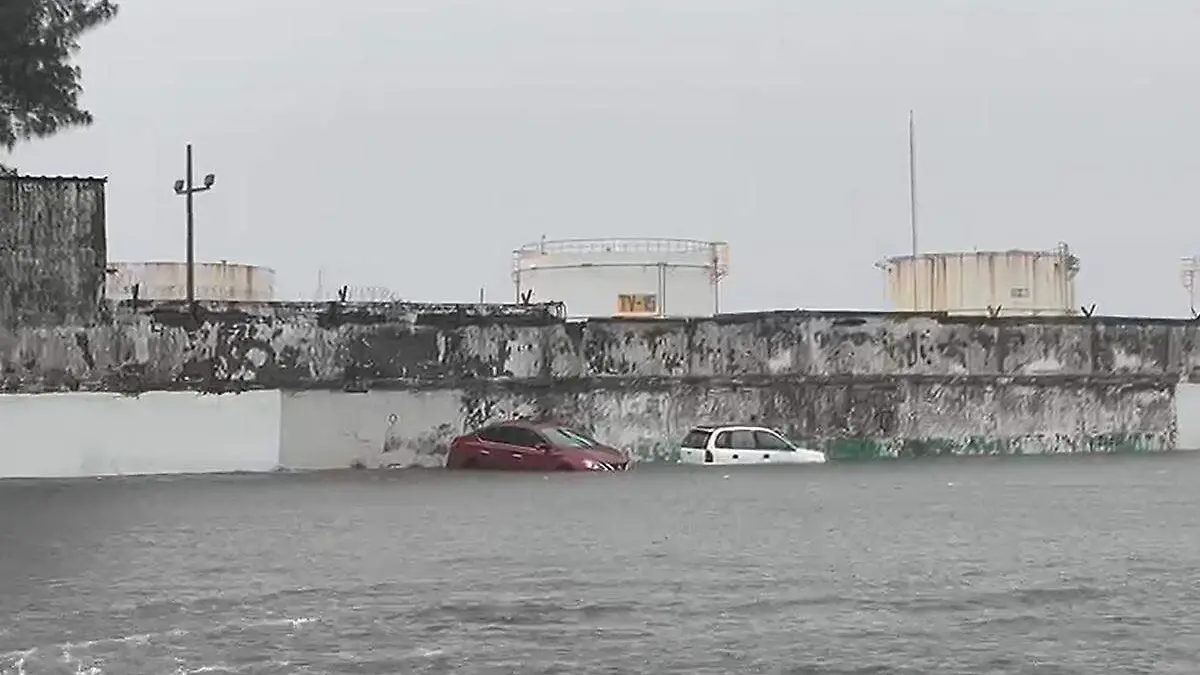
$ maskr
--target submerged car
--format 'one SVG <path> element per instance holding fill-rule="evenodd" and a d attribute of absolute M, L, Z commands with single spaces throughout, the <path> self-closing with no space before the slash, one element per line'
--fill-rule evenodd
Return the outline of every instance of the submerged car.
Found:
<path fill-rule="evenodd" d="M 681 443 L 681 464 L 720 465 L 804 464 L 827 462 L 823 452 L 798 447 L 774 429 L 756 426 L 706 426 L 692 428 Z"/>
<path fill-rule="evenodd" d="M 519 420 L 490 425 L 454 439 L 447 454 L 446 469 L 461 469 L 553 471 L 624 471 L 631 467 L 631 456 L 627 453 L 606 445 L 577 430 L 564 425 Z"/>

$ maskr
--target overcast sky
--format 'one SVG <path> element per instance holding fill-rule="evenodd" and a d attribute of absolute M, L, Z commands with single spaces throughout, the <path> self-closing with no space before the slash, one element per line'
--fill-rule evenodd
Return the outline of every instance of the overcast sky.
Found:
<path fill-rule="evenodd" d="M 877 259 L 908 251 L 907 114 L 916 109 L 921 240 L 923 250 L 1050 248 L 1065 240 L 1082 258 L 1078 296 L 1109 314 L 1184 314 L 1188 301 L 1179 279 L 1179 257 L 1200 252 L 1200 3 L 1162 0 L 995 1 L 615 0 L 124 0 L 118 20 L 86 37 L 79 61 L 95 126 L 19 146 L 12 160 L 26 173 L 107 175 L 111 260 L 183 259 L 184 204 L 170 189 L 183 170 L 185 142 L 196 144 L 197 173 L 217 172 L 216 189 L 197 198 L 198 257 L 274 266 L 284 297 L 312 296 L 323 267 L 327 285 L 380 285 L 413 299 L 473 301 L 483 285 L 490 300 L 512 300 L 511 250 L 540 237 L 662 236 L 728 240 L 732 258 L 722 309 L 886 307 Z"/>

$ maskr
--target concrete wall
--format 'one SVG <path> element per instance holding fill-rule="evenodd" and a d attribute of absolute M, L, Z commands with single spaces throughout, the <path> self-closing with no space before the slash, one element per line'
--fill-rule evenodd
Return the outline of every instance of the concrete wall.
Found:
<path fill-rule="evenodd" d="M 423 391 L 375 391 L 359 394 L 315 390 L 283 396 L 281 464 L 291 468 L 403 465 L 441 465 L 450 438 L 490 419 L 546 413 L 574 421 L 608 442 L 630 450 L 643 461 L 679 461 L 677 444 L 691 426 L 714 421 L 758 419 L 781 428 L 794 439 L 843 459 L 913 457 L 948 454 L 1035 454 L 1081 452 L 1142 452 L 1174 449 L 1174 412 L 1170 388 L 1146 387 L 1118 394 L 1106 387 L 1012 385 L 988 388 L 965 384 L 877 384 L 870 386 L 816 384 L 789 389 L 760 387 L 658 386 L 637 391 L 618 387 L 556 393 L 509 387 Z"/>
<path fill-rule="evenodd" d="M 218 396 L 184 392 L 149 392 L 136 397 L 107 393 L 8 394 L 0 397 L 0 478 L 30 478 L 249 471 L 271 471 L 279 462 L 281 408 L 279 392 L 262 391 Z"/>
<path fill-rule="evenodd" d="M 0 330 L 0 391 L 281 391 L 279 462 L 293 468 L 434 462 L 450 437 L 474 426 L 516 414 L 552 416 L 572 421 L 648 459 L 672 459 L 675 443 L 691 424 L 757 419 L 838 457 L 888 457 L 936 454 L 1163 450 L 1200 443 L 1200 430 L 1181 420 L 1194 406 L 1179 384 L 1200 380 L 1200 351 L 1194 322 L 1108 318 L 996 320 L 901 315 L 785 312 L 670 321 L 602 320 L 574 323 L 558 319 L 559 307 L 305 304 L 209 305 L 196 315 L 168 302 L 133 308 L 127 303 L 114 309 L 109 323 L 81 328 L 21 328 Z"/>
<path fill-rule="evenodd" d="M 105 180 L 85 178 L 47 178 L 0 175 L 0 325 L 82 325 L 90 323 L 96 318 L 101 306 L 107 256 L 105 225 Z"/>
<path fill-rule="evenodd" d="M 1176 425 L 1176 446 L 1185 449 L 1200 450 L 1200 384 L 1187 382 L 1176 385 L 1174 398 Z"/>

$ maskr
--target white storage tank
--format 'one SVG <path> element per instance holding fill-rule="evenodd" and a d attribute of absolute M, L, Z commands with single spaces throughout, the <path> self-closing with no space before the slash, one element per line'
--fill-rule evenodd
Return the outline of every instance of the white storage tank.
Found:
<path fill-rule="evenodd" d="M 275 271 L 269 268 L 221 261 L 214 263 L 194 263 L 194 286 L 195 298 L 200 301 L 237 302 L 267 302 L 275 300 Z M 112 302 L 131 299 L 134 285 L 139 285 L 138 298 L 144 300 L 187 300 L 187 265 L 180 262 L 109 262 L 104 295 Z"/>
<path fill-rule="evenodd" d="M 720 283 L 728 271 L 728 243 L 680 239 L 643 238 L 603 239 L 544 240 L 515 249 L 513 276 L 517 302 L 564 302 L 568 318 L 619 316 L 681 317 L 710 316 L 720 311 Z"/>
<path fill-rule="evenodd" d="M 1010 250 L 1004 251 L 934 253 L 892 257 L 878 264 L 886 273 L 886 294 L 897 311 L 927 311 L 966 315 L 1026 316 L 1060 316 L 1077 314 L 1079 310 L 1075 289 L 1075 279 L 1080 267 L 1078 258 L 1072 254 L 1067 244 L 1061 242 L 1055 249 L 1043 251 Z"/>

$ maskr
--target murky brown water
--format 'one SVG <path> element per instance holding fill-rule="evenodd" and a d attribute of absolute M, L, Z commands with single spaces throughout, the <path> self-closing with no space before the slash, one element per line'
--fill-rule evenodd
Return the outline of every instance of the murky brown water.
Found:
<path fill-rule="evenodd" d="M 0 673 L 684 673 L 971 673 L 1200 673 L 1200 456 L 1100 457 L 984 459 L 740 470 L 641 468 L 627 474 L 534 476 L 434 471 L 0 483 Z"/>

